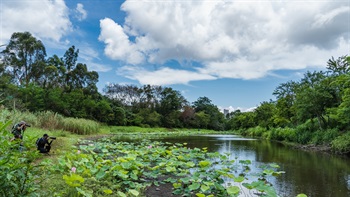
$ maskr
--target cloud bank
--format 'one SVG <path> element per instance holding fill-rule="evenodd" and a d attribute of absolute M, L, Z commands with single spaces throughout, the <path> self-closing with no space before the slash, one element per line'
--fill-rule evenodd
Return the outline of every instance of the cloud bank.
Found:
<path fill-rule="evenodd" d="M 22 32 L 27 31 L 31 33 L 36 37 L 40 39 L 49 39 L 57 42 L 65 35 L 72 30 L 72 24 L 69 19 L 69 10 L 65 4 L 64 0 L 53 0 L 49 1 L 0 1 L 0 17 L 1 22 L 0 39 L 0 44 L 6 44 L 14 32 Z"/>
<path fill-rule="evenodd" d="M 349 23 L 350 9 L 347 1 L 218 1 L 179 1 L 175 0 L 157 1 L 141 0 L 137 1 L 127 0 L 122 4 L 121 9 L 126 13 L 125 24 L 119 24 L 109 18 L 100 19 L 101 32 L 98 40 L 105 43 L 105 54 L 111 59 L 125 62 L 125 66 L 119 69 L 119 73 L 133 79 L 137 80 L 142 84 L 185 84 L 195 80 L 211 80 L 222 78 L 254 79 L 268 76 L 277 70 L 285 69 L 290 70 L 304 69 L 311 67 L 324 67 L 327 60 L 332 56 L 341 56 L 349 53 Z M 188 65 L 177 66 L 171 65 L 171 61 L 183 62 L 188 61 L 197 62 L 196 66 L 189 67 Z M 148 65 L 158 65 L 156 70 Z"/>

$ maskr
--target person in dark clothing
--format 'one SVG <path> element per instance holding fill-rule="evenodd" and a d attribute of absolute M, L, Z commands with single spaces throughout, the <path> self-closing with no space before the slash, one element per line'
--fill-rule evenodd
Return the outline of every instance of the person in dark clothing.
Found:
<path fill-rule="evenodd" d="M 49 136 L 46 134 L 44 134 L 42 138 L 38 139 L 37 144 L 37 149 L 38 149 L 40 153 L 49 153 L 50 149 L 51 149 L 51 145 L 52 141 L 50 143 L 48 140 Z"/>
<path fill-rule="evenodd" d="M 24 121 L 22 121 L 18 123 L 12 127 L 12 133 L 14 136 L 11 141 L 17 139 L 21 139 L 22 141 L 24 132 L 28 126 L 29 128 L 30 126 L 30 125 Z"/>

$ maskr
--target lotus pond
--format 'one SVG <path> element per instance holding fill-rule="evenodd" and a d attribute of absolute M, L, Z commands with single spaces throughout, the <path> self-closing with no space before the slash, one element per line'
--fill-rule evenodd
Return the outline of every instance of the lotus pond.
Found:
<path fill-rule="evenodd" d="M 93 142 L 83 141 L 69 153 L 65 154 L 53 168 L 51 172 L 62 174 L 66 185 L 65 189 L 54 192 L 55 196 L 146 196 L 145 190 L 152 185 L 160 187 L 165 184 L 171 184 L 173 188 L 172 195 L 177 196 L 282 196 L 350 196 L 350 179 L 349 159 L 291 149 L 280 144 L 257 140 L 243 138 L 232 135 L 195 135 L 191 136 L 151 135 L 125 135 L 101 139 Z M 50 165 L 51 160 L 47 160 L 42 164 Z"/>

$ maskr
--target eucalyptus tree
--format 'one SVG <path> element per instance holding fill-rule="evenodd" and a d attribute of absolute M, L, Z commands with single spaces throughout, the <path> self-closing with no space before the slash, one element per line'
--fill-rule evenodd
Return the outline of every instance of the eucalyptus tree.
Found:
<path fill-rule="evenodd" d="M 11 76 L 15 84 L 22 86 L 22 85 L 27 86 L 30 82 L 34 82 L 39 79 L 42 73 L 40 72 L 43 70 L 45 59 L 46 54 L 46 50 L 42 42 L 34 37 L 28 32 L 17 32 L 12 34 L 11 38 L 8 45 L 7 44 L 6 49 L 1 52 L 3 56 L 3 63 L 5 66 L 5 68 L 11 70 Z"/>
<path fill-rule="evenodd" d="M 72 81 L 73 75 L 72 71 L 75 69 L 77 62 L 79 51 L 79 49 L 75 50 L 75 46 L 71 46 L 65 53 L 63 59 L 65 68 L 64 81 L 65 90 L 70 91 L 73 89 L 73 85 Z"/>
<path fill-rule="evenodd" d="M 52 55 L 54 56 L 48 58 L 46 64 L 47 62 L 47 65 L 44 71 L 44 80 L 42 84 L 43 89 L 44 88 L 48 88 L 49 89 L 55 87 L 64 87 L 64 76 L 66 73 L 66 68 L 65 68 L 63 60 L 56 55 Z"/>
<path fill-rule="evenodd" d="M 327 61 L 327 68 L 332 75 L 340 75 L 345 74 L 350 72 L 350 56 L 342 56 L 334 60 L 334 57 L 333 57 Z"/>

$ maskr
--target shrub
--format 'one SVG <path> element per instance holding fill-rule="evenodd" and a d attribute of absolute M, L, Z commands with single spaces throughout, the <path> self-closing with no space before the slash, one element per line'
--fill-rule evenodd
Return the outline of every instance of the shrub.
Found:
<path fill-rule="evenodd" d="M 312 136 L 311 143 L 314 144 L 319 145 L 324 144 L 328 144 L 332 142 L 338 135 L 339 137 L 339 131 L 336 129 L 329 129 L 325 130 L 319 130 L 313 133 Z"/>
<path fill-rule="evenodd" d="M 281 141 L 286 141 L 293 142 L 297 139 L 296 130 L 292 128 L 273 128 L 272 130 L 271 128 L 269 139 Z"/>
<path fill-rule="evenodd" d="M 246 132 L 247 132 L 247 135 L 254 137 L 262 137 L 263 133 L 267 132 L 267 129 L 259 126 L 253 128 L 249 128 Z"/>
<path fill-rule="evenodd" d="M 11 136 L 9 131 L 5 130 L 10 124 L 10 122 L 4 123 L 0 122 L 0 135 L 2 136 L 0 139 L 0 150 L 1 154 L 0 159 L 0 196 L 12 197 L 23 196 L 33 196 L 39 188 L 41 179 L 40 181 L 38 174 L 41 172 L 39 166 L 33 162 L 40 154 L 36 151 L 30 151 L 34 145 L 29 144 L 25 144 L 22 146 L 20 146 L 20 141 L 10 141 Z"/>
<path fill-rule="evenodd" d="M 346 134 L 339 136 L 332 141 L 331 144 L 332 149 L 335 153 L 342 154 L 349 154 L 350 152 L 350 132 L 347 132 Z"/>

